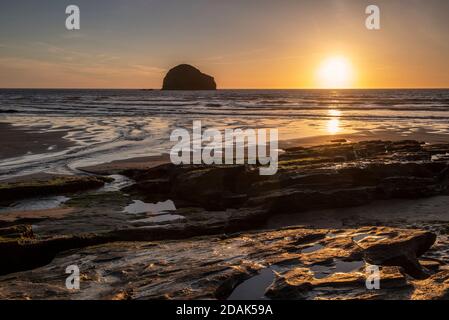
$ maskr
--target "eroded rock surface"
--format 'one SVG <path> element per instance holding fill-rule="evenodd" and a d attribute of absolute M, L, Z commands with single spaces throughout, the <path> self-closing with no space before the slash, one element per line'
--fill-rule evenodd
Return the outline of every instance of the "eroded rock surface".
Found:
<path fill-rule="evenodd" d="M 38 196 L 42 195 L 70 193 L 98 188 L 104 185 L 104 183 L 111 180 L 103 177 L 91 176 L 54 175 L 43 175 L 41 176 L 34 176 L 24 179 L 19 179 L 0 183 L 0 201 L 3 202 L 8 203 L 14 200 Z"/>
<path fill-rule="evenodd" d="M 368 290 L 365 284 L 367 276 L 364 249 L 353 239 L 363 235 L 370 238 L 370 247 L 380 243 L 387 246 L 383 249 L 392 256 L 400 254 L 395 251 L 398 245 L 418 256 L 422 252 L 413 242 L 427 247 L 425 231 L 397 229 L 381 227 L 342 230 L 306 229 L 292 227 L 285 230 L 252 232 L 218 237 L 202 237 L 179 241 L 147 242 L 119 242 L 100 245 L 61 254 L 48 265 L 34 270 L 12 274 L 0 277 L 0 298 L 7 299 L 151 299 L 226 299 L 244 281 L 256 275 L 264 268 L 273 267 L 275 272 L 272 284 L 266 290 L 266 295 L 273 299 L 336 299 L 349 298 L 360 299 L 392 298 L 409 299 L 413 298 L 426 299 L 444 298 L 447 294 L 447 272 L 438 268 L 428 272 L 434 274 L 424 280 L 417 280 L 409 276 L 401 266 L 381 266 L 380 290 Z M 81 290 L 69 290 L 65 288 L 65 267 L 76 264 L 81 270 Z M 441 284 L 438 291 L 430 289 Z M 405 243 L 402 238 L 414 239 Z"/>
<path fill-rule="evenodd" d="M 260 207 L 272 214 L 306 211 L 316 209 L 334 208 L 363 205 L 380 199 L 429 197 L 448 193 L 449 182 L 447 161 L 439 159 L 438 154 L 449 151 L 449 145 L 430 146 L 413 141 L 385 142 L 379 141 L 355 143 L 340 143 L 324 146 L 305 148 L 291 148 L 280 156 L 278 174 L 271 176 L 260 176 L 257 166 L 242 165 L 210 166 L 195 165 L 177 166 L 169 164 L 146 170 L 130 170 L 123 173 L 136 180 L 136 184 L 127 189 L 127 192 L 145 195 L 149 199 L 165 198 L 175 200 L 178 206 L 201 207 L 209 211 L 235 208 Z"/>
<path fill-rule="evenodd" d="M 266 289 L 266 297 L 274 299 L 438 299 L 447 297 L 447 264 L 449 260 L 449 244 L 447 224 L 443 221 L 410 224 L 399 219 L 375 220 L 365 216 L 363 220 L 345 216 L 341 229 L 296 228 L 262 231 L 268 219 L 278 215 L 303 215 L 317 209 L 333 209 L 338 216 L 338 208 L 354 207 L 380 200 L 423 198 L 448 195 L 449 168 L 446 156 L 449 152 L 449 145 L 429 145 L 411 141 L 389 142 L 378 141 L 351 143 L 341 141 L 332 145 L 290 149 L 281 155 L 278 174 L 271 176 L 260 176 L 258 166 L 177 166 L 165 164 L 156 167 L 121 171 L 114 166 L 114 173 L 124 174 L 135 183 L 121 190 L 110 190 L 106 187 L 92 191 L 72 194 L 60 208 L 22 212 L 1 212 L 0 217 L 0 275 L 0 298 L 135 299 L 166 298 L 227 298 L 239 284 L 266 268 L 273 268 L 273 281 Z M 58 194 L 102 187 L 108 178 L 88 176 L 33 182 L 19 182 L 0 188 L 0 194 L 14 191 L 24 197 L 39 194 Z M 65 289 L 65 267 L 73 264 L 80 265 L 83 290 L 72 292 Z M 380 265 L 382 275 L 381 290 L 367 290 L 365 283 L 369 264 Z M 125 208 L 138 200 L 152 208 L 170 200 L 176 205 L 176 210 L 127 212 Z"/>

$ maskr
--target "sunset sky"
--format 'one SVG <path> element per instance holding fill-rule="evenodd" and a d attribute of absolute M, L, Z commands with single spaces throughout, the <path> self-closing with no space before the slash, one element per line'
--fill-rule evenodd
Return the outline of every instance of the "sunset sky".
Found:
<path fill-rule="evenodd" d="M 352 73 L 350 87 L 363 88 L 449 87 L 449 1 L 445 0 L 241 0 L 131 0 L 77 0 L 65 1 L 43 0 L 22 0 L 12 1 L 0 0 L 0 87 L 39 88 L 160 88 L 164 74 L 171 67 L 181 63 L 189 63 L 214 76 L 220 88 L 316 88 L 325 85 L 319 78 L 326 66 L 342 59 Z M 365 7 L 370 4 L 378 4 L 381 10 L 381 31 L 370 31 L 365 28 Z M 81 12 L 81 31 L 69 31 L 65 29 L 65 7 L 70 4 L 79 5 Z"/>

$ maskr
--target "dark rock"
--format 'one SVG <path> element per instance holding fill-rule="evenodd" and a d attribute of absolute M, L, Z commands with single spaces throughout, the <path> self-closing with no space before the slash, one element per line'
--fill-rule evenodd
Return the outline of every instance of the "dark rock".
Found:
<path fill-rule="evenodd" d="M 138 170 L 128 171 L 124 173 L 138 182 L 126 190 L 137 195 L 158 193 L 159 197 L 178 201 L 180 206 L 188 206 L 201 207 L 210 211 L 231 208 L 261 208 L 272 214 L 307 211 L 307 210 L 357 206 L 379 199 L 428 197 L 448 193 L 448 164 L 444 161 L 432 161 L 425 145 L 412 141 L 385 142 L 381 141 L 369 141 L 357 143 L 289 149 L 280 156 L 278 173 L 273 176 L 260 176 L 256 165 L 213 166 L 191 165 L 176 166 L 169 164 L 147 170 Z M 438 150 L 444 152 L 444 148 L 439 145 Z"/>
<path fill-rule="evenodd" d="M 429 271 L 437 272 L 440 268 L 442 263 L 440 261 L 424 259 L 423 260 L 419 260 L 419 262 L 421 266 Z"/>
<path fill-rule="evenodd" d="M 277 276 L 273 284 L 266 290 L 265 295 L 271 299 L 291 300 L 292 299 L 305 299 L 309 296 L 310 292 L 313 288 L 312 281 L 313 283 L 313 273 L 307 268 L 296 268 L 289 271 L 284 274 Z"/>
<path fill-rule="evenodd" d="M 13 241 L 18 241 L 26 239 L 30 239 L 34 238 L 34 235 L 31 226 L 27 225 L 15 225 L 15 226 L 4 228 L 0 228 L 0 244 L 3 243 Z"/>
<path fill-rule="evenodd" d="M 248 233 L 237 236 L 231 233 L 266 227 L 265 221 L 273 215 L 285 213 L 301 213 L 307 210 L 357 206 L 379 199 L 428 197 L 448 193 L 448 163 L 435 156 L 449 152 L 449 146 L 441 145 L 434 148 L 409 141 L 395 143 L 378 141 L 290 149 L 280 156 L 279 171 L 275 176 L 260 176 L 257 165 L 211 166 L 165 164 L 154 168 L 125 170 L 123 173 L 137 182 L 121 192 L 90 193 L 74 195 L 65 205 L 63 215 L 37 218 L 28 213 L 18 220 L 10 219 L 2 227 L 22 223 L 32 224 L 37 228 L 0 229 L 0 274 L 40 267 L 51 262 L 56 257 L 67 257 L 68 251 L 98 253 L 101 261 L 121 255 L 132 260 L 134 247 L 143 250 L 146 241 L 166 243 L 175 251 L 180 248 L 181 238 L 192 246 L 171 268 L 180 278 L 180 286 L 171 285 L 166 291 L 157 293 L 149 282 L 150 290 L 117 285 L 114 292 L 107 291 L 106 297 L 158 297 L 162 298 L 183 297 L 226 297 L 235 286 L 261 269 L 276 264 L 288 269 L 292 266 L 308 269 L 314 277 L 314 266 L 325 268 L 330 272 L 326 280 L 313 278 L 306 285 L 301 281 L 292 281 L 293 272 L 279 271 L 278 286 L 268 294 L 274 298 L 284 296 L 311 298 L 326 285 L 335 288 L 341 286 L 357 288 L 352 295 L 337 294 L 333 288 L 323 298 L 361 297 L 372 298 L 392 294 L 385 292 L 373 295 L 362 290 L 360 270 L 340 277 L 329 271 L 340 263 L 360 263 L 365 257 L 368 262 L 402 270 L 418 279 L 426 277 L 440 270 L 433 267 L 422 268 L 416 259 L 432 245 L 435 238 L 432 233 L 388 228 L 371 228 L 360 230 L 332 230 L 338 237 L 326 238 L 327 231 L 297 229 Z M 88 177 L 57 177 L 44 181 L 7 183 L 0 186 L 0 196 L 17 195 L 23 196 L 74 191 L 104 185 L 104 178 Z M 135 199 L 151 202 L 172 200 L 177 208 L 174 213 L 185 219 L 167 222 L 148 222 L 154 215 L 145 213 L 130 214 L 122 210 Z M 199 267 L 199 261 L 185 265 L 179 262 L 187 258 L 186 254 L 200 256 L 210 268 L 202 267 L 197 270 L 192 285 L 204 288 L 198 292 L 183 291 L 182 285 L 186 285 L 187 269 L 193 270 Z M 398 297 L 410 297 L 413 285 L 406 281 L 408 288 L 397 289 L 405 280 L 392 270 L 391 283 Z M 240 260 L 232 258 L 232 268 L 214 261 L 220 259 L 212 252 L 220 252 L 229 246 Z M 351 239 L 356 232 L 369 233 L 374 239 L 356 242 Z M 137 272 L 125 281 L 132 281 L 139 271 L 145 273 L 130 262 L 124 262 L 126 267 Z M 87 260 L 93 268 L 108 268 L 107 263 Z M 361 223 L 349 217 L 350 223 L 343 221 L 347 225 L 358 227 Z M 166 282 L 159 282 L 162 286 L 177 279 L 167 275 Z M 164 274 L 164 269 L 157 269 L 151 276 Z M 376 225 L 380 221 L 370 221 L 369 225 Z M 81 249 L 94 244 L 99 247 Z M 195 251 L 198 244 L 204 251 Z M 209 279 L 207 271 L 216 276 Z M 202 235 L 204 239 L 190 239 Z M 130 242 L 122 248 L 122 241 Z M 310 247 L 319 249 L 310 253 Z M 207 248 L 205 242 L 215 249 Z M 243 263 L 248 258 L 249 266 Z"/>
<path fill-rule="evenodd" d="M 399 230 L 392 233 L 383 235 L 380 239 L 368 237 L 358 242 L 358 245 L 363 248 L 364 258 L 367 262 L 376 265 L 395 266 L 399 266 L 403 268 L 405 272 L 414 277 L 420 279 L 426 278 L 427 276 L 417 259 L 433 246 L 436 240 L 436 234 L 424 231 L 407 231 Z"/>
<path fill-rule="evenodd" d="M 428 158 L 431 146 L 409 141 L 392 143 L 392 142 L 373 141 L 342 145 L 331 145 L 306 148 L 300 147 L 288 149 L 286 153 L 280 155 L 279 172 L 275 177 L 254 179 L 257 174 L 257 167 L 249 181 L 229 183 L 219 183 L 217 190 L 233 188 L 232 192 L 241 185 L 240 190 L 248 189 L 248 182 L 251 190 L 256 195 L 271 189 L 281 189 L 295 184 L 304 188 L 330 188 L 346 186 L 375 186 L 381 183 L 384 179 L 400 177 L 413 177 L 445 180 L 448 165 L 444 161 L 432 160 Z M 217 175 L 226 176 L 227 181 L 236 177 L 245 179 L 248 175 L 247 169 L 235 169 L 239 166 L 227 166 L 219 167 L 195 165 L 178 167 L 170 164 L 146 170 L 130 170 L 123 173 L 141 183 L 145 180 L 162 179 L 169 183 L 180 184 L 177 193 L 188 183 L 198 189 L 205 185 L 201 181 L 207 180 L 206 177 Z M 449 152 L 449 146 L 441 145 L 433 151 L 436 155 Z M 190 175 L 194 176 L 195 182 L 185 181 Z"/>
<path fill-rule="evenodd" d="M 28 180 L 7 182 L 0 183 L 0 199 L 9 201 L 19 199 L 44 195 L 59 194 L 70 193 L 102 187 L 106 182 L 110 182 L 111 180 L 105 177 L 83 176 L 55 175 L 49 175 L 42 178 L 33 178 Z"/>
<path fill-rule="evenodd" d="M 30 226 L 17 226 L 0 229 L 0 255 L 2 259 L 0 263 L 0 275 L 39 267 L 48 263 L 58 254 L 64 251 L 83 248 L 89 246 L 114 242 L 129 241 L 137 242 L 182 239 L 203 235 L 212 235 L 230 233 L 261 227 L 265 220 L 265 212 L 258 210 L 232 210 L 209 212 L 192 208 L 177 211 L 177 213 L 189 217 L 179 222 L 172 222 L 168 224 L 157 224 L 145 223 L 138 225 L 131 220 L 124 220 L 130 216 L 122 213 L 123 220 L 119 220 L 120 215 L 116 212 L 105 217 L 103 208 L 100 215 L 94 215 L 88 212 L 82 215 L 77 211 L 70 216 L 60 220 L 40 221 L 38 235 L 37 239 Z"/>
<path fill-rule="evenodd" d="M 264 268 L 273 267 L 276 274 L 274 281 L 266 290 L 266 295 L 273 299 L 435 299 L 447 297 L 447 271 L 440 272 L 425 280 L 414 280 L 403 275 L 398 267 L 381 266 L 381 290 L 367 290 L 364 283 L 368 276 L 363 267 L 353 270 L 340 271 L 334 267 L 337 261 L 354 261 L 362 250 L 352 239 L 360 234 L 369 234 L 372 238 L 367 250 L 371 252 L 371 247 L 381 244 L 385 247 L 376 254 L 376 261 L 385 262 L 380 253 L 385 253 L 386 259 L 400 248 L 405 252 L 414 252 L 418 254 L 427 247 L 421 238 L 424 233 L 416 230 L 407 230 L 383 227 L 339 230 L 291 228 L 286 229 L 252 232 L 221 236 L 200 237 L 175 241 L 131 242 L 119 242 L 103 244 L 61 253 L 47 265 L 31 271 L 25 271 L 0 277 L 0 299 L 198 299 L 226 299 L 238 285 L 254 276 Z M 68 290 L 65 286 L 66 275 L 65 268 L 74 264 L 78 265 L 81 273 L 81 290 Z M 309 253 L 292 253 L 290 248 L 295 246 L 300 248 L 312 245 L 314 241 L 319 241 L 323 248 Z M 330 269 L 328 276 L 318 279 L 313 272 L 317 266 Z M 339 235 L 333 238 L 325 237 L 330 232 Z"/>
<path fill-rule="evenodd" d="M 216 84 L 214 78 L 201 72 L 201 71 L 194 67 L 186 64 L 182 64 L 175 67 L 170 70 L 164 78 L 162 90 L 216 90 Z"/>
<path fill-rule="evenodd" d="M 109 242 L 110 239 L 100 236 L 88 236 L 58 237 L 54 239 L 44 240 L 39 240 L 35 239 L 30 226 L 27 226 L 25 232 L 21 235 L 15 238 L 2 236 L 0 239 L 0 255 L 2 258 L 0 264 L 0 275 L 36 268 L 49 263 L 58 253 L 72 249 L 81 248 L 88 246 Z"/>
<path fill-rule="evenodd" d="M 14 113 L 18 113 L 20 111 L 11 109 L 7 109 L 5 110 L 0 110 L 0 114 Z"/>
<path fill-rule="evenodd" d="M 415 282 L 415 286 L 416 288 L 413 293 L 411 299 L 416 300 L 449 300 L 449 270 L 446 270 L 435 274 L 423 281 Z"/>

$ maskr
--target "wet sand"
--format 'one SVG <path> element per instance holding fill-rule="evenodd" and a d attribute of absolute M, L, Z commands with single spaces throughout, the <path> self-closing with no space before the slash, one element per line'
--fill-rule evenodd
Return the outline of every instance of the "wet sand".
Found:
<path fill-rule="evenodd" d="M 351 134 L 327 135 L 318 136 L 279 141 L 279 148 L 284 149 L 299 147 L 307 147 L 326 144 L 350 142 L 356 142 L 372 140 L 397 141 L 402 140 L 412 140 L 421 141 L 432 144 L 445 143 L 449 143 L 449 135 L 441 134 L 436 134 L 424 132 L 419 132 L 405 136 L 395 131 L 380 131 L 371 133 L 367 132 Z M 86 167 L 80 167 L 76 169 L 90 173 L 103 175 L 108 174 L 115 174 L 123 170 L 136 169 L 142 169 L 154 167 L 166 163 L 170 163 L 170 158 L 169 153 L 157 156 L 139 157 L 114 161 Z"/>
<path fill-rule="evenodd" d="M 71 129 L 62 127 L 56 131 L 47 132 L 34 130 L 28 127 L 17 127 L 5 122 L 0 122 L 0 134 L 3 139 L 0 140 L 0 160 L 28 155 L 29 154 L 43 154 L 63 150 L 73 146 L 76 143 L 64 138 Z M 449 140 L 449 135 L 445 134 L 428 132 L 423 129 L 412 132 L 404 130 L 375 130 L 373 131 L 360 129 L 357 133 L 333 134 L 285 140 L 279 141 L 279 148 L 285 149 L 302 146 L 304 147 L 342 142 L 355 142 L 371 140 L 386 140 L 391 141 L 408 139 L 412 140 L 423 141 L 429 143 L 447 143 Z M 104 175 L 115 174 L 123 170 L 136 169 L 144 169 L 170 162 L 169 153 L 159 155 L 145 156 L 116 160 L 85 167 L 78 167 L 77 169 L 88 173 Z"/>
<path fill-rule="evenodd" d="M 29 154 L 40 154 L 64 150 L 74 145 L 74 143 L 64 138 L 68 132 L 63 130 L 58 131 L 46 132 L 37 131 L 26 127 L 17 127 L 7 123 L 0 122 L 0 160 L 28 155 Z"/>
<path fill-rule="evenodd" d="M 120 171 L 134 169 L 145 169 L 158 166 L 170 162 L 170 156 L 167 154 L 157 156 L 139 157 L 128 159 L 122 160 L 118 160 L 106 163 L 90 166 L 76 168 L 79 170 L 89 173 L 103 175 L 107 175 L 119 173 Z"/>
<path fill-rule="evenodd" d="M 350 142 L 357 142 L 373 140 L 393 141 L 406 140 L 412 140 L 421 141 L 432 144 L 445 143 L 449 143 L 449 135 L 445 134 L 431 133 L 425 131 L 405 134 L 404 132 L 398 131 L 390 131 L 388 130 L 371 132 L 367 130 L 363 132 L 347 134 L 327 135 L 293 139 L 281 141 L 280 140 L 279 145 L 281 149 L 303 146 L 307 147 L 311 146 L 320 145 L 343 141 Z"/>

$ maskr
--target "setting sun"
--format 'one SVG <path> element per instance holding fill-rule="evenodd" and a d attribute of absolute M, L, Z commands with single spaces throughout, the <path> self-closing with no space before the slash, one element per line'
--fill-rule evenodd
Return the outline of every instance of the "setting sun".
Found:
<path fill-rule="evenodd" d="M 317 72 L 318 86 L 322 88 L 347 88 L 352 86 L 354 74 L 353 69 L 349 61 L 345 57 L 335 56 L 336 57 L 331 57 L 322 62 Z"/>

